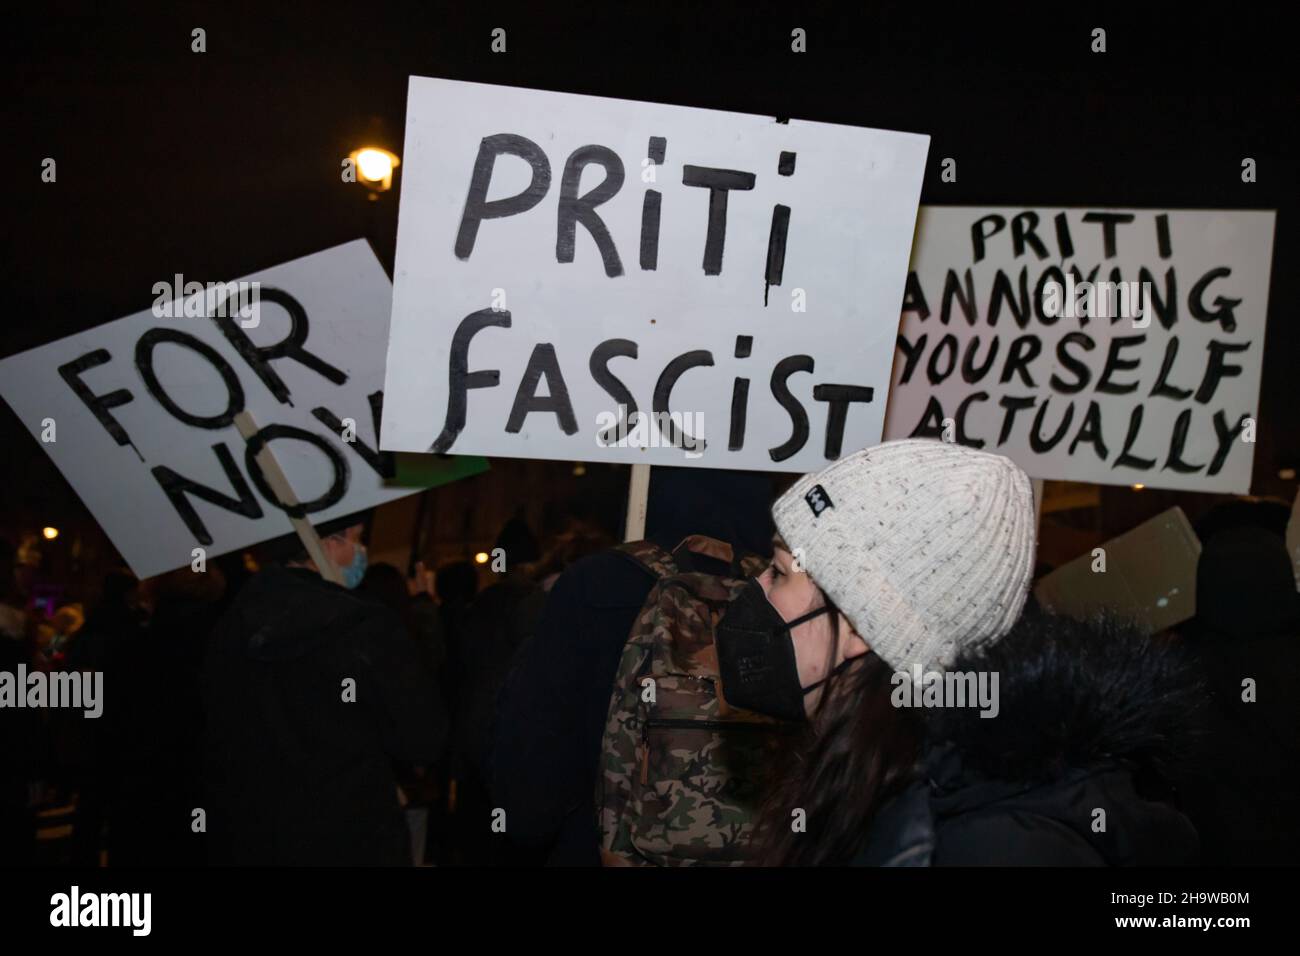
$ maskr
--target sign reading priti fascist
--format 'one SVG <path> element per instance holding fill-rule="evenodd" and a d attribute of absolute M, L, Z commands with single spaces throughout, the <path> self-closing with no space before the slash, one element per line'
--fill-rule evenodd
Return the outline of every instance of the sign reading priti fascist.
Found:
<path fill-rule="evenodd" d="M 410 84 L 382 445 L 383 449 L 790 471 L 813 470 L 844 453 L 879 441 L 902 294 L 928 143 L 925 135 L 415 77 Z"/>

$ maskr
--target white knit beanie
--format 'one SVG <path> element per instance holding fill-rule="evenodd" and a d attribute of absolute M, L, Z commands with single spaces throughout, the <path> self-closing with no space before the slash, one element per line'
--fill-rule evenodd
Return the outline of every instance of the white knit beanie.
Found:
<path fill-rule="evenodd" d="M 871 648 L 897 671 L 946 668 L 961 650 L 1003 636 L 1020 616 L 1031 580 L 1035 551 L 1036 517 L 1031 484 L 1025 473 L 1008 458 L 941 441 L 911 439 L 890 442 L 851 454 L 818 473 L 803 476 L 772 506 L 776 528 L 803 568 L 838 607 Z"/>

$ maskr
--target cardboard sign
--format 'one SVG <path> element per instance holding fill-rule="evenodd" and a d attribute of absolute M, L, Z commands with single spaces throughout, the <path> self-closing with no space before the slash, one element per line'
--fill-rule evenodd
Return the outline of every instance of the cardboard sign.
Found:
<path fill-rule="evenodd" d="M 0 361 L 0 393 L 71 483 L 135 573 L 142 578 L 193 563 L 197 547 L 209 558 L 291 532 L 289 507 L 283 507 L 255 460 L 259 449 L 269 448 L 284 472 L 304 514 L 317 523 L 418 491 L 389 482 L 395 473 L 394 455 L 378 453 L 377 433 L 383 405 L 382 366 L 392 287 L 366 242 L 358 240 L 239 279 L 255 292 L 249 310 L 220 309 L 207 288 L 174 301 L 164 293 L 151 309 Z M 260 429 L 250 442 L 242 438 L 233 420 L 247 410 Z"/>
<path fill-rule="evenodd" d="M 1250 487 L 1275 216 L 1274 212 L 923 207 L 902 312 L 886 437 L 938 436 L 1012 457 L 1032 477 L 1244 494 Z"/>
<path fill-rule="evenodd" d="M 1175 506 L 1043 577 L 1034 589 L 1040 604 L 1059 613 L 1082 618 L 1104 611 L 1135 621 L 1150 634 L 1172 627 L 1195 616 L 1196 571 L 1201 549 L 1200 543 L 1181 509 Z"/>
<path fill-rule="evenodd" d="M 880 439 L 901 296 L 928 143 L 927 136 L 621 100 L 413 77 L 410 82 L 382 447 L 387 449 L 805 472 Z"/>

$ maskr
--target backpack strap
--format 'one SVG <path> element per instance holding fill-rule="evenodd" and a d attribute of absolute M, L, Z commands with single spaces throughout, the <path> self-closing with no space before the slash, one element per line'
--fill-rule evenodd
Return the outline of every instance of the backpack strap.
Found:
<path fill-rule="evenodd" d="M 657 580 L 675 575 L 679 570 L 674 556 L 650 540 L 640 540 L 617 545 L 614 550 L 631 560 Z"/>
<path fill-rule="evenodd" d="M 729 576 L 736 578 L 746 578 L 758 575 L 771 563 L 769 559 L 749 552 L 736 549 L 729 543 L 703 535 L 691 535 L 684 539 L 673 553 L 677 563 L 684 570 L 694 570 L 691 555 L 698 555 L 710 558 L 730 566 Z"/>
<path fill-rule="evenodd" d="M 730 566 L 731 577 L 744 578 L 759 575 L 771 561 L 756 554 L 736 551 L 729 543 L 704 535 L 688 535 L 670 553 L 653 542 L 646 540 L 622 543 L 615 549 L 631 559 L 657 580 L 694 570 L 693 556 L 698 555 L 710 558 Z"/>
<path fill-rule="evenodd" d="M 696 534 L 685 537 L 674 550 L 673 554 L 679 567 L 690 570 L 693 564 L 691 555 L 700 555 L 730 566 L 733 574 L 739 570 L 733 547 L 726 542 L 704 535 Z"/>

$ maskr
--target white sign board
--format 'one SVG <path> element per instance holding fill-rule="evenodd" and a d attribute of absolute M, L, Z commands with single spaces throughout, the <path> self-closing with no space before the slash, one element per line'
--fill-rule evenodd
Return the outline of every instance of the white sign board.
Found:
<path fill-rule="evenodd" d="M 1033 591 L 1041 604 L 1055 613 L 1082 619 L 1106 612 L 1137 623 L 1149 634 L 1172 628 L 1196 615 L 1196 574 L 1202 546 L 1181 508 L 1173 507 L 1040 578 Z"/>
<path fill-rule="evenodd" d="M 789 471 L 809 471 L 880 439 L 900 303 L 928 143 L 927 136 L 648 103 L 413 77 L 410 82 L 382 447 L 395 450 Z"/>
<path fill-rule="evenodd" d="M 0 361 L 0 393 L 71 483 L 135 573 L 143 578 L 193 563 L 197 547 L 209 558 L 292 532 L 289 516 L 253 460 L 259 445 L 271 449 L 305 513 L 315 524 L 409 494 L 419 489 L 384 485 L 394 470 L 393 457 L 376 452 L 391 284 L 366 242 L 358 240 L 238 279 L 256 302 L 243 313 L 216 318 L 203 307 L 224 301 L 203 289 L 177 300 L 162 294 L 150 309 Z M 260 428 L 257 438 L 246 444 L 232 420 L 246 409 Z"/>
<path fill-rule="evenodd" d="M 1010 456 L 1032 477 L 1213 492 L 1246 493 L 1250 487 L 1275 214 L 1267 211 L 922 207 L 907 285 L 886 428 L 887 438 L 933 435 Z"/>

